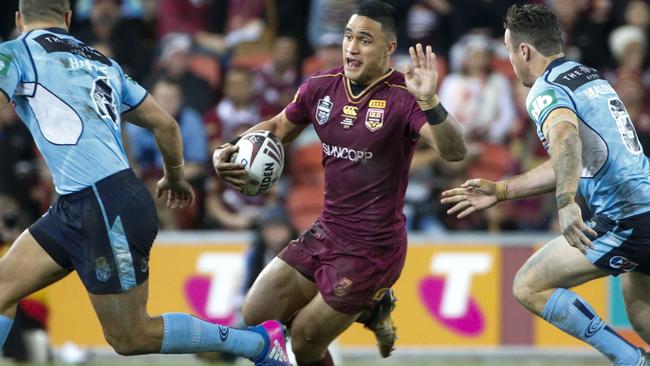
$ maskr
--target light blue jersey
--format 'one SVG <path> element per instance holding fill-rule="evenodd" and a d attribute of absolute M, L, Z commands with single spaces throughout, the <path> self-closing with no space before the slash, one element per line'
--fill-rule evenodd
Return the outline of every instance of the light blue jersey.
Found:
<path fill-rule="evenodd" d="M 579 129 L 582 145 L 582 172 L 579 184 L 579 192 L 586 200 L 593 214 L 602 215 L 614 220 L 618 220 L 650 211 L 650 164 L 643 152 L 629 115 L 616 92 L 606 80 L 602 79 L 595 69 L 562 58 L 552 62 L 531 88 L 526 103 L 530 117 L 535 122 L 538 136 L 548 152 L 549 148 L 546 138 L 543 134 L 542 126 L 551 111 L 558 108 L 567 108 L 575 112 L 580 122 Z"/>
<path fill-rule="evenodd" d="M 51 171 L 57 192 L 63 194 L 77 192 L 104 178 L 129 167 L 120 134 L 121 114 L 137 106 L 145 99 L 147 92 L 124 74 L 120 66 L 97 51 L 77 40 L 62 29 L 31 30 L 14 40 L 0 44 L 0 89 L 7 97 L 15 102 L 17 114 L 30 130 L 35 142 Z"/>

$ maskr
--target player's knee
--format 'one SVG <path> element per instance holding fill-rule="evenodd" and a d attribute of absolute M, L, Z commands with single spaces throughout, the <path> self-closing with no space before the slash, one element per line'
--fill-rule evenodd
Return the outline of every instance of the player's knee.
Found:
<path fill-rule="evenodd" d="M 244 305 L 243 309 L 242 310 L 242 315 L 244 323 L 249 326 L 253 326 L 261 323 L 267 319 L 261 319 L 258 315 L 256 311 L 254 311 L 252 306 L 250 306 Z"/>
<path fill-rule="evenodd" d="M 524 278 L 525 277 L 518 272 L 513 282 L 512 293 L 516 300 L 521 304 L 527 308 L 534 293 L 533 289 L 531 287 Z"/>
<path fill-rule="evenodd" d="M 302 362 L 316 362 L 320 360 L 324 357 L 326 350 L 326 345 L 322 345 L 314 339 L 301 334 L 297 334 L 293 333 L 291 338 L 291 342 L 292 350 L 296 357 L 296 359 Z"/>
<path fill-rule="evenodd" d="M 645 311 L 639 311 L 639 309 L 626 303 L 627 307 L 626 308 L 629 320 L 635 332 L 641 335 L 645 338 L 645 336 L 650 335 L 650 319 L 648 319 Z"/>

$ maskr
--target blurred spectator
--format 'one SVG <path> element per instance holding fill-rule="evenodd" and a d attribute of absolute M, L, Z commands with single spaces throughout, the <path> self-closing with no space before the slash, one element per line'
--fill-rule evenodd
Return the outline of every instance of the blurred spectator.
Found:
<path fill-rule="evenodd" d="M 180 85 L 175 80 L 167 78 L 161 78 L 154 85 L 152 89 L 152 95 L 163 108 L 178 121 L 183 142 L 183 153 L 185 164 L 185 176 L 195 189 L 198 204 L 178 212 L 174 218 L 170 210 L 166 209 L 163 200 L 157 200 L 161 224 L 162 228 L 196 228 L 201 220 L 203 207 L 201 203 L 203 186 L 206 173 L 205 165 L 208 161 L 208 148 L 202 119 L 200 114 L 191 108 L 184 105 Z M 149 130 L 128 123 L 125 127 L 130 144 L 130 150 L 135 168 L 139 170 L 139 174 L 151 191 L 155 192 L 155 183 L 162 177 L 163 161 L 157 148 L 154 136 Z"/>
<path fill-rule="evenodd" d="M 445 27 L 445 31 L 448 35 L 450 44 L 456 43 L 461 38 L 473 29 L 482 29 L 491 37 L 496 37 L 501 38 L 503 34 L 503 20 L 509 6 L 523 1 L 517 0 L 454 0 L 448 2 L 451 6 L 451 10 L 449 14 L 449 20 Z M 438 5 L 439 9 L 444 8 Z M 434 1 L 429 2 L 434 4 Z"/>
<path fill-rule="evenodd" d="M 530 89 L 518 81 L 514 81 L 514 92 L 516 111 L 516 121 L 514 125 L 510 150 L 518 163 L 511 175 L 520 174 L 530 170 L 544 162 L 549 158 L 536 133 L 533 123 L 530 119 L 526 107 L 526 99 Z M 502 225 L 502 230 L 547 230 L 550 225 L 549 217 L 555 215 L 554 198 L 550 195 L 529 198 L 521 200 L 504 202 L 502 209 L 504 213 Z"/>
<path fill-rule="evenodd" d="M 301 60 L 307 57 L 311 51 L 309 44 L 306 30 L 309 15 L 310 1 L 280 0 L 275 0 L 275 18 L 274 20 L 277 36 L 290 36 L 295 38 L 299 45 L 299 58 Z M 272 25 L 272 20 L 269 16 L 269 25 Z"/>
<path fill-rule="evenodd" d="M 277 184 L 266 194 L 262 196 L 248 196 L 244 195 L 226 183 L 214 177 L 210 177 L 206 182 L 206 202 L 207 227 L 229 230 L 246 230 L 252 228 L 264 208 L 271 205 L 278 204 L 279 200 L 278 190 L 279 184 Z"/>
<path fill-rule="evenodd" d="M 155 84 L 158 78 L 163 77 L 174 79 L 180 84 L 185 105 L 192 108 L 202 114 L 213 103 L 214 97 L 214 93 L 208 81 L 195 74 L 191 68 L 192 51 L 192 40 L 187 34 L 177 33 L 173 33 L 167 35 L 161 42 L 161 51 L 156 70 L 149 75 L 145 84 L 148 86 Z"/>
<path fill-rule="evenodd" d="M 435 53 L 439 56 L 447 57 L 447 51 L 450 45 L 449 32 L 442 30 L 448 27 L 449 17 L 452 11 L 452 4 L 447 0 L 420 0 L 415 2 L 410 8 L 407 15 L 402 23 L 404 24 L 406 38 L 401 43 L 401 49 L 403 53 L 408 53 L 407 48 L 419 42 L 426 45 L 431 45 Z"/>
<path fill-rule="evenodd" d="M 286 213 L 282 207 L 276 206 L 270 206 L 263 210 L 258 219 L 255 226 L 254 238 L 249 249 L 246 254 L 246 272 L 242 291 L 246 294 L 262 270 L 290 241 L 295 239 L 298 234 L 290 222 Z"/>
<path fill-rule="evenodd" d="M 209 0 L 158 0 L 156 9 L 158 30 L 158 38 L 162 38 L 171 33 L 182 33 L 193 34 L 206 29 L 208 21 L 206 15 L 208 11 L 210 2 Z"/>
<path fill-rule="evenodd" d="M 453 59 L 451 64 L 458 69 L 443 80 L 439 91 L 440 99 L 448 110 L 463 126 L 470 141 L 482 141 L 498 144 L 506 141 L 512 128 L 515 115 L 515 109 L 512 98 L 512 93 L 509 80 L 504 76 L 493 71 L 492 64 L 493 47 L 489 38 L 481 35 L 470 35 L 458 42 L 458 52 L 452 52 L 452 56 L 458 60 Z"/>
<path fill-rule="evenodd" d="M 289 181 L 289 186 L 287 191 L 286 206 L 291 222 L 296 229 L 301 232 L 308 229 L 319 215 L 322 209 L 324 201 L 324 169 L 322 165 L 322 146 L 319 138 L 314 128 L 310 125 L 296 138 L 288 148 L 288 154 L 287 170 Z"/>
<path fill-rule="evenodd" d="M 358 4 L 359 0 L 312 0 L 311 6 L 309 14 L 308 31 L 309 42 L 314 50 L 318 47 L 321 35 L 328 33 L 334 33 L 342 35 L 350 16 L 353 12 Z"/>
<path fill-rule="evenodd" d="M 515 118 L 515 110 L 510 82 L 506 77 L 494 71 L 492 67 L 493 47 L 490 39 L 484 35 L 472 34 L 461 39 L 451 52 L 451 65 L 459 69 L 445 78 L 440 86 L 439 93 L 441 101 L 449 111 L 463 125 L 466 138 L 470 148 L 467 157 L 463 162 L 454 164 L 441 163 L 445 170 L 445 174 L 453 178 L 455 174 L 462 174 L 449 182 L 453 184 L 459 184 L 467 177 L 484 177 L 495 181 L 512 172 L 515 163 L 508 146 L 504 144 L 509 141 Z M 496 207 L 485 211 L 486 225 L 491 231 L 500 230 L 502 216 L 502 208 Z M 443 218 L 449 224 L 459 229 L 463 229 L 466 223 L 453 223 Z M 483 225 L 478 217 L 470 220 L 472 226 Z"/>
<path fill-rule="evenodd" d="M 141 18 L 143 15 L 144 0 L 121 0 L 121 11 L 124 16 L 130 18 Z M 75 18 L 80 21 L 87 20 L 91 15 L 94 3 L 98 0 L 76 0 L 75 6 L 73 6 Z"/>
<path fill-rule="evenodd" d="M 650 25 L 650 6 L 646 0 L 619 0 L 612 3 L 612 12 L 618 25 L 633 25 L 638 27 L 643 30 L 647 30 Z"/>
<path fill-rule="evenodd" d="M 615 85 L 619 74 L 635 73 L 642 77 L 643 82 L 647 85 L 649 84 L 648 78 L 643 74 L 648 74 L 642 70 L 645 62 L 647 43 L 646 35 L 642 30 L 635 26 L 629 25 L 616 28 L 609 36 L 609 45 L 616 61 L 616 66 L 614 72 L 609 74 L 608 78 Z"/>
<path fill-rule="evenodd" d="M 262 97 L 265 103 L 269 108 L 264 111 L 263 119 L 273 117 L 283 110 L 286 105 L 291 101 L 299 86 L 298 51 L 298 46 L 297 42 L 294 38 L 286 36 L 276 38 L 272 51 L 272 57 L 269 63 L 265 64 L 256 74 L 256 79 L 255 83 L 257 91 Z"/>
<path fill-rule="evenodd" d="M 213 0 L 208 8 L 207 14 L 207 26 L 203 27 L 192 33 L 195 41 L 201 48 L 217 55 L 221 55 L 231 51 L 242 42 L 250 42 L 258 40 L 263 34 L 265 23 L 263 19 L 265 8 L 265 0 Z"/>
<path fill-rule="evenodd" d="M 587 64 L 600 70 L 608 64 L 610 57 L 607 47 L 602 47 L 603 40 L 606 39 L 613 26 L 613 17 L 611 11 L 612 4 L 610 0 L 546 0 L 547 4 L 552 7 L 558 16 L 563 32 L 563 37 L 566 55 L 571 59 Z"/>
<path fill-rule="evenodd" d="M 255 90 L 253 83 L 254 78 L 251 70 L 244 68 L 232 68 L 226 73 L 224 84 L 224 96 L 218 104 L 210 109 L 205 115 L 206 131 L 211 151 L 224 142 L 229 141 L 245 130 L 262 121 L 264 116 L 268 116 L 272 114 L 272 108 L 268 107 L 265 103 L 256 97 Z"/>
<path fill-rule="evenodd" d="M 41 290 L 25 298 L 18 303 L 13 325 L 0 354 L 17 362 L 26 362 L 44 364 L 51 361 L 51 352 L 47 332 L 47 323 L 49 310 L 47 304 L 46 290 Z M 17 201 L 8 196 L 0 194 L 0 257 L 2 257 L 12 244 L 27 227 L 30 221 L 20 207 Z"/>
<path fill-rule="evenodd" d="M 40 165 L 37 156 L 34 144 L 30 132 L 18 118 L 15 113 L 13 105 L 9 104 L 0 111 L 0 194 L 5 195 L 17 202 L 22 209 L 27 211 L 30 219 L 37 219 L 42 213 L 38 198 L 33 193 L 38 187 Z"/>
<path fill-rule="evenodd" d="M 342 35 L 338 33 L 327 33 L 320 36 L 317 49 L 316 47 L 315 55 L 307 59 L 303 63 L 302 70 L 303 78 L 306 78 L 319 71 L 328 70 L 341 66 L 343 61 L 342 40 Z"/>
<path fill-rule="evenodd" d="M 73 34 L 82 41 L 87 44 L 103 43 L 109 46 L 116 61 L 121 64 L 125 72 L 137 80 L 142 80 L 150 66 L 149 57 L 142 34 L 144 25 L 140 19 L 123 17 L 120 5 L 120 0 L 93 0 L 90 12 L 90 17 L 80 23 L 72 29 Z"/>
<path fill-rule="evenodd" d="M 639 140 L 643 147 L 646 155 L 650 155 L 650 104 L 648 88 L 644 86 L 643 79 L 638 71 L 631 70 L 618 73 L 616 82 L 613 86 L 624 104 L 629 115 L 635 127 Z"/>

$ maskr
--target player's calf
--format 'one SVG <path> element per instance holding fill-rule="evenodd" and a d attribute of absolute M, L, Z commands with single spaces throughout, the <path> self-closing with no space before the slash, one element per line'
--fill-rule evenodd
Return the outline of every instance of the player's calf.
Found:
<path fill-rule="evenodd" d="M 161 318 L 152 318 L 139 325 L 134 323 L 129 329 L 114 327 L 104 327 L 103 331 L 105 339 L 112 348 L 120 355 L 127 356 L 154 353 L 159 353 L 162 340 L 161 335 L 156 330 L 162 327 Z"/>

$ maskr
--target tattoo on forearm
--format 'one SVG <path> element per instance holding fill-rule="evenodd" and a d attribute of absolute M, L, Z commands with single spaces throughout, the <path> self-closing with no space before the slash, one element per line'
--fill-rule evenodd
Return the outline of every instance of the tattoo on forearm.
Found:
<path fill-rule="evenodd" d="M 556 200 L 558 209 L 562 208 L 570 204 L 571 203 L 575 202 L 575 192 L 565 192 L 557 195 L 556 196 Z"/>
<path fill-rule="evenodd" d="M 575 195 L 580 177 L 581 161 L 581 145 L 579 137 L 577 133 L 571 133 L 553 146 L 553 161 L 556 178 L 556 200 L 559 209 L 575 201 Z"/>

